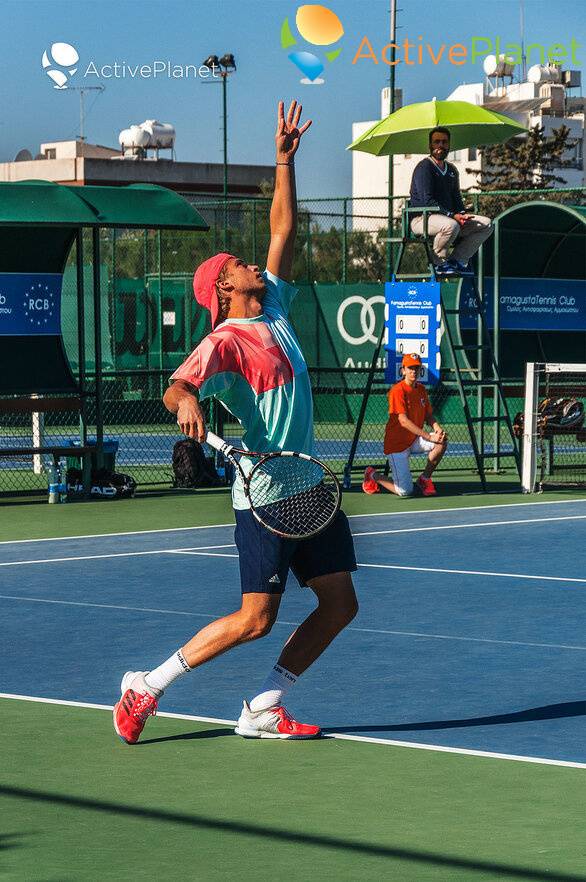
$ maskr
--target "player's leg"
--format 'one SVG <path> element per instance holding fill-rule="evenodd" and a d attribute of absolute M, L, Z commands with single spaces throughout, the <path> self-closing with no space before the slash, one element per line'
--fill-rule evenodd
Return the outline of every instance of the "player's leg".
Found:
<path fill-rule="evenodd" d="M 200 630 L 180 651 L 190 669 L 200 666 L 236 646 L 262 637 L 269 633 L 276 619 L 282 594 L 252 593 L 243 593 L 241 609 L 211 623 Z M 147 682 L 153 679 L 148 675 Z"/>
<path fill-rule="evenodd" d="M 314 592 L 318 601 L 317 607 L 294 631 L 285 645 L 272 672 L 250 704 L 245 703 L 236 731 L 248 737 L 305 738 L 317 737 L 320 733 L 319 726 L 297 723 L 283 707 L 283 698 L 299 677 L 323 652 L 336 636 L 355 617 L 358 607 L 350 572 L 356 569 L 353 541 L 346 516 L 340 511 L 335 521 L 326 530 L 315 537 L 296 543 L 297 547 L 291 561 L 291 566 L 300 583 L 309 586 Z"/>
<path fill-rule="evenodd" d="M 276 618 L 287 576 L 289 559 L 293 551 L 293 546 L 261 527 L 249 511 L 237 511 L 235 538 L 239 553 L 242 593 L 242 600 L 240 609 L 207 625 L 162 664 L 148 672 L 129 671 L 124 675 L 121 686 L 121 698 L 114 708 L 114 725 L 118 734 L 130 744 L 137 741 L 149 716 L 156 712 L 158 700 L 166 689 L 190 671 L 241 643 L 257 639 L 269 632 Z"/>
<path fill-rule="evenodd" d="M 307 584 L 315 594 L 318 602 L 316 609 L 302 622 L 289 638 L 277 662 L 299 676 L 320 656 L 333 640 L 356 616 L 358 609 L 358 604 L 350 572 L 336 572 L 306 580 Z"/>
<path fill-rule="evenodd" d="M 260 638 L 269 632 L 276 618 L 281 598 L 280 594 L 248 593 L 242 595 L 242 604 L 240 609 L 207 625 L 168 659 L 151 671 L 129 671 L 124 675 L 121 685 L 121 698 L 114 708 L 114 727 L 118 735 L 128 743 L 136 743 L 149 716 L 156 714 L 158 701 L 166 689 L 184 675 L 237 645 Z"/>

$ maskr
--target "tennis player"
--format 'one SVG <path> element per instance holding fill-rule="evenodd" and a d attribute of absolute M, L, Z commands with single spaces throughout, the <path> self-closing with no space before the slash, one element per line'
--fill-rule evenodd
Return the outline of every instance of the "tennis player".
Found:
<path fill-rule="evenodd" d="M 194 274 L 194 291 L 197 302 L 210 311 L 212 330 L 172 376 L 164 401 L 184 434 L 204 442 L 206 428 L 200 400 L 213 395 L 243 424 L 243 447 L 260 453 L 285 449 L 313 453 L 312 395 L 307 367 L 287 314 L 296 290 L 290 283 L 297 219 L 294 156 L 311 120 L 299 127 L 302 106 L 292 101 L 286 118 L 282 101 L 278 105 L 275 188 L 270 217 L 271 238 L 265 272 L 233 255 L 221 253 L 205 261 Z M 239 555 L 242 598 L 239 610 L 208 625 L 151 671 L 127 671 L 121 682 L 122 697 L 114 709 L 114 729 L 128 743 L 135 743 L 165 690 L 194 669 L 238 645 L 268 635 L 277 616 L 289 568 L 302 586 L 309 586 L 318 601 L 316 607 L 289 638 L 270 673 L 249 702 L 245 701 L 235 732 L 245 737 L 295 739 L 319 737 L 320 727 L 297 722 L 284 707 L 285 694 L 357 613 L 357 601 L 350 573 L 357 568 L 347 517 L 341 511 L 327 529 L 313 538 L 297 541 L 282 539 L 259 524 L 250 511 L 238 476 L 232 492 L 236 523 L 235 539 Z"/>
<path fill-rule="evenodd" d="M 424 496 L 435 496 L 437 491 L 431 477 L 447 449 L 447 434 L 439 423 L 435 420 L 425 387 L 418 380 L 422 372 L 422 363 L 418 354 L 405 354 L 401 366 L 402 379 L 388 391 L 389 409 L 389 418 L 386 426 L 384 442 L 384 452 L 388 457 L 393 478 L 392 482 L 372 467 L 368 467 L 364 474 L 363 489 L 367 494 L 380 492 L 381 487 L 400 496 L 409 496 L 414 492 L 414 486 L 409 464 L 411 454 L 428 454 L 428 459 L 425 469 L 416 482 L 419 492 Z M 429 434 L 424 428 L 426 423 L 433 429 Z"/>

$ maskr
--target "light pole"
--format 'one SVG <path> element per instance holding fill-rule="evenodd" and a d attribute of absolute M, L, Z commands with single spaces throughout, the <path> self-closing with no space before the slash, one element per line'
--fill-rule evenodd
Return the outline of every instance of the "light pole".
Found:
<path fill-rule="evenodd" d="M 393 237 L 394 211 L 394 203 L 393 199 L 394 191 L 394 156 L 391 154 L 388 159 L 388 235 L 387 258 L 387 278 L 390 279 L 394 266 L 393 243 L 390 241 Z M 389 110 L 390 115 L 395 112 L 395 77 L 396 55 L 396 0 L 391 0 L 390 40 L 391 44 L 391 60 L 389 78 L 389 91 L 390 93 Z"/>
<path fill-rule="evenodd" d="M 228 166 L 227 143 L 227 79 L 230 73 L 235 72 L 236 66 L 234 55 L 226 52 L 220 59 L 215 55 L 211 55 L 203 62 L 202 66 L 211 70 L 214 77 L 220 77 L 222 86 L 223 110 L 223 190 L 224 212 L 223 235 L 223 245 L 225 251 L 227 248 L 228 209 L 227 205 L 228 189 Z"/>

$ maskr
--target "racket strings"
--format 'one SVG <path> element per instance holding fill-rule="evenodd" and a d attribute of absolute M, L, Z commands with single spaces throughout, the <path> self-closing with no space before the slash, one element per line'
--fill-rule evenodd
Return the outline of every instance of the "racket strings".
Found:
<path fill-rule="evenodd" d="M 316 461 L 289 457 L 274 457 L 259 464 L 251 475 L 249 490 L 252 509 L 263 524 L 271 530 L 288 538 L 304 538 L 318 533 L 330 523 L 339 508 L 340 498 L 339 486 L 334 476 L 330 474 Z"/>

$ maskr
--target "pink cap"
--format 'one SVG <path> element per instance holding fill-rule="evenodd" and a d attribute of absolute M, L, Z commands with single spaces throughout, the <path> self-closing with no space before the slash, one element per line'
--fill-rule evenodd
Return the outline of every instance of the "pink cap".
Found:
<path fill-rule="evenodd" d="M 212 329 L 214 328 L 218 318 L 219 306 L 217 294 L 215 286 L 221 272 L 228 260 L 233 259 L 234 255 L 227 253 L 218 253 L 205 261 L 198 267 L 194 275 L 193 283 L 194 295 L 198 303 L 210 312 Z"/>

